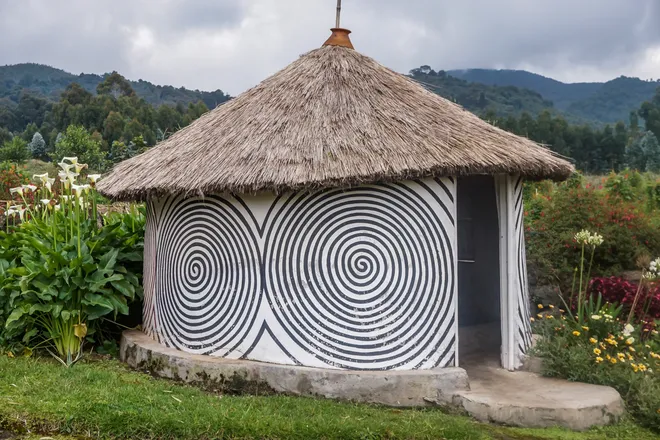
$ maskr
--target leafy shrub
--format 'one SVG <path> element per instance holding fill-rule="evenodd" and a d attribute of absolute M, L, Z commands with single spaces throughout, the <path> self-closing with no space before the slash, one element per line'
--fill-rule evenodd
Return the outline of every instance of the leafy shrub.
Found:
<path fill-rule="evenodd" d="M 99 225 L 96 213 L 96 195 L 91 185 L 77 185 L 77 174 L 85 168 L 77 163 L 77 158 L 71 158 L 73 164 L 63 164 L 63 195 L 52 192 L 52 182 L 46 175 L 37 177 L 45 184 L 36 191 L 27 185 L 19 192 L 36 192 L 41 203 L 29 204 L 25 199 L 23 206 L 10 208 L 23 211 L 25 221 L 7 231 L 0 232 L 0 245 L 4 252 L 0 256 L 1 277 L 0 304 L 4 313 L 4 328 L 0 341 L 7 345 L 32 347 L 52 347 L 61 361 L 69 367 L 81 356 L 83 342 L 90 339 L 99 329 L 101 318 L 129 313 L 128 304 L 142 296 L 140 282 L 143 245 L 144 213 L 112 213 L 103 217 L 103 224 Z"/>
<path fill-rule="evenodd" d="M 7 161 L 16 163 L 20 163 L 25 161 L 31 157 L 31 154 L 27 142 L 18 136 L 14 136 L 10 141 L 5 142 L 0 150 L 0 161 Z"/>

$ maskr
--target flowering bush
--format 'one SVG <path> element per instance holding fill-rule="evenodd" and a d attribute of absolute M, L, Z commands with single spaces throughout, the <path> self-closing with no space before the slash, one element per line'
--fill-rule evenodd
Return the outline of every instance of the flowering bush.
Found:
<path fill-rule="evenodd" d="M 590 294 L 593 296 L 601 295 L 606 302 L 622 304 L 626 313 L 630 312 L 635 301 L 635 296 L 639 293 L 641 296 L 637 302 L 634 312 L 635 319 L 638 323 L 644 320 L 651 322 L 655 320 L 660 320 L 660 286 L 657 282 L 649 284 L 648 288 L 640 290 L 639 284 L 617 277 L 608 277 L 604 278 L 596 278 L 590 281 Z"/>
<path fill-rule="evenodd" d="M 101 225 L 97 216 L 96 195 L 93 187 L 99 175 L 82 176 L 85 165 L 78 163 L 77 158 L 71 156 L 59 164 L 62 170 L 59 174 L 61 194 L 54 191 L 55 180 L 46 174 L 33 176 L 37 185 L 25 185 L 11 190 L 22 199 L 22 204 L 9 206 L 7 218 L 23 220 L 18 224 L 5 224 L 6 231 L 0 233 L 0 269 L 0 323 L 4 324 L 0 340 L 4 345 L 53 348 L 52 354 L 69 367 L 80 358 L 84 341 L 96 331 L 101 317 L 129 313 L 128 304 L 141 296 L 140 280 L 143 243 L 144 216 L 114 213 L 103 217 Z M 29 203 L 26 195 L 35 195 L 36 203 Z"/>
<path fill-rule="evenodd" d="M 598 231 L 606 241 L 596 249 L 593 262 L 593 273 L 599 276 L 619 275 L 623 270 L 635 270 L 637 258 L 642 255 L 660 255 L 660 229 L 657 222 L 660 217 L 658 211 L 646 212 L 645 205 L 636 200 L 625 200 L 629 196 L 619 196 L 616 191 L 627 194 L 626 190 L 605 190 L 603 184 L 593 185 L 578 177 L 565 183 L 551 186 L 538 184 L 530 186 L 525 207 L 526 238 L 528 260 L 539 268 L 541 283 L 559 284 L 564 292 L 570 290 L 575 267 L 580 265 L 581 245 L 574 238 L 574 231 L 587 230 Z"/>
<path fill-rule="evenodd" d="M 2 162 L 0 165 L 0 200 L 9 200 L 13 198 L 12 194 L 10 193 L 10 189 L 16 187 L 29 183 L 29 178 L 21 168 L 14 164 L 7 162 Z"/>
<path fill-rule="evenodd" d="M 548 376 L 564 378 L 569 380 L 611 386 L 618 390 L 626 402 L 629 412 L 643 424 L 660 432 L 660 339 L 658 331 L 625 323 L 622 317 L 622 308 L 608 303 L 603 304 L 591 302 L 594 308 L 582 323 L 567 314 L 564 310 L 553 307 L 537 316 L 533 325 L 534 332 L 543 335 L 534 349 L 535 354 L 543 358 L 543 373 Z"/>

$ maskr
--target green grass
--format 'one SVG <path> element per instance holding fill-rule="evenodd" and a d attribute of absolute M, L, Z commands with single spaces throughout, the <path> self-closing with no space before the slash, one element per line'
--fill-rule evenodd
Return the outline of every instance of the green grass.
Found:
<path fill-rule="evenodd" d="M 625 439 L 636 440 L 657 439 L 656 435 L 626 422 L 617 426 L 583 433 L 573 433 L 558 429 L 542 430 L 527 430 L 496 427 L 478 423 L 466 417 L 447 414 L 437 409 L 404 410 L 315 399 L 280 396 L 258 397 L 213 395 L 194 388 L 131 371 L 116 361 L 93 361 L 81 363 L 68 370 L 47 359 L 10 359 L 3 356 L 0 360 L 0 428 L 22 435 L 31 434 L 72 436 L 77 438 L 194 439 L 228 438 L 237 439 L 451 439 L 475 439 L 516 440 L 553 439 L 576 440 Z"/>

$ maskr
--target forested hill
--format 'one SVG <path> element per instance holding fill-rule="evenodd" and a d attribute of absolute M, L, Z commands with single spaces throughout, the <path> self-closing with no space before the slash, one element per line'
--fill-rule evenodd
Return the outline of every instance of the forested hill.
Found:
<path fill-rule="evenodd" d="M 62 93 L 70 83 L 77 83 L 91 93 L 96 93 L 97 87 L 108 75 L 84 74 L 74 75 L 63 70 L 40 64 L 27 63 L 7 66 L 0 66 L 0 107 L 3 103 L 8 106 L 12 102 L 18 102 L 22 92 L 27 91 L 40 95 L 54 102 L 59 100 Z M 196 103 L 202 101 L 209 108 L 213 108 L 231 98 L 221 90 L 210 92 L 156 85 L 146 81 L 140 80 L 138 81 L 130 81 L 130 85 L 137 95 L 148 103 L 154 105 L 166 104 L 171 105 Z"/>
<path fill-rule="evenodd" d="M 450 75 L 443 71 L 436 72 L 427 65 L 410 71 L 410 77 L 423 85 L 428 89 L 462 106 L 468 110 L 478 114 L 483 114 L 489 111 L 493 111 L 499 116 L 519 116 L 524 112 L 536 115 L 542 111 L 553 107 L 553 102 L 544 98 L 541 94 L 533 90 L 514 86 L 499 86 L 473 82 Z"/>
<path fill-rule="evenodd" d="M 453 70 L 446 72 L 451 76 L 468 81 L 494 86 L 512 86 L 529 89 L 541 94 L 544 98 L 553 102 L 556 109 L 570 115 L 584 119 L 604 123 L 615 123 L 622 120 L 627 121 L 631 111 L 637 110 L 643 102 L 649 99 L 660 85 L 660 81 L 651 81 L 623 76 L 604 83 L 566 83 L 525 71 L 513 70 L 468 69 L 466 70 Z"/>

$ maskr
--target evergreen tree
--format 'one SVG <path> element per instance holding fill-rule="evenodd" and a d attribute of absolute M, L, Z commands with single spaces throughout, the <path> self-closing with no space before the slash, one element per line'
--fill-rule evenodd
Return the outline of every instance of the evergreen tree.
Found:
<path fill-rule="evenodd" d="M 47 151 L 46 150 L 46 143 L 42 135 L 37 131 L 33 136 L 31 141 L 29 147 L 32 157 L 38 159 L 42 159 L 46 158 Z"/>
<path fill-rule="evenodd" d="M 645 135 L 642 139 L 642 145 L 641 147 L 643 150 L 646 158 L 645 171 L 649 172 L 658 173 L 660 172 L 660 145 L 657 138 L 653 133 L 649 131 Z"/>

